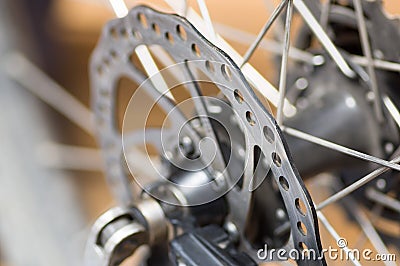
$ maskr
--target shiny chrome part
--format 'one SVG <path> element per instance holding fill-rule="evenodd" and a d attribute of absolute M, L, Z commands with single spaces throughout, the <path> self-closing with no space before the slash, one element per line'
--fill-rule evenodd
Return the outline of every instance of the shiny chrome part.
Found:
<path fill-rule="evenodd" d="M 89 237 L 85 251 L 85 265 L 102 266 L 111 266 L 118 265 L 128 257 L 132 255 L 135 250 L 140 246 L 146 244 L 148 241 L 148 235 L 145 227 L 135 220 L 132 211 L 126 208 L 118 207 L 114 207 L 99 217 L 93 226 Z"/>

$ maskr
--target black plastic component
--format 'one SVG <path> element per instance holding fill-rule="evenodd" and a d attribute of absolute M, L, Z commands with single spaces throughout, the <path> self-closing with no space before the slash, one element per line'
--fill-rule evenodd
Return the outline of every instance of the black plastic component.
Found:
<path fill-rule="evenodd" d="M 258 265 L 246 254 L 237 252 L 233 246 L 228 234 L 221 228 L 215 225 L 211 225 L 206 227 L 196 229 L 191 232 L 186 233 L 178 237 L 170 243 L 171 248 L 170 253 L 172 261 L 177 265 L 183 264 L 189 266 L 215 266 L 219 265 L 224 266 L 240 266 L 244 265 L 249 266 Z"/>

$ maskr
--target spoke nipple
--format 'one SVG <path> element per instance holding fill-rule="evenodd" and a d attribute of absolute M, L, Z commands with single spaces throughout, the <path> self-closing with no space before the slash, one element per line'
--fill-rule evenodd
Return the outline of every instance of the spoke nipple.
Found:
<path fill-rule="evenodd" d="M 376 187 L 380 190 L 381 190 L 381 191 L 385 189 L 387 184 L 386 180 L 382 179 L 378 179 L 376 183 Z"/>
<path fill-rule="evenodd" d="M 325 62 L 325 58 L 321 55 L 317 55 L 313 57 L 312 60 L 313 65 L 318 66 L 323 65 Z"/>

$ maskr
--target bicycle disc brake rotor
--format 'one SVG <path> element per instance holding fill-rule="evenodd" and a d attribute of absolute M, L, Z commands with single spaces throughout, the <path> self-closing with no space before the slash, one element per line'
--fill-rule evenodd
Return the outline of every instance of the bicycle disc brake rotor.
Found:
<path fill-rule="evenodd" d="M 160 93 L 150 82 L 146 82 L 146 75 L 131 63 L 129 58 L 139 45 L 160 45 L 178 64 L 198 60 L 196 66 L 216 84 L 225 101 L 230 105 L 239 121 L 246 136 L 245 150 L 247 161 L 242 180 L 242 186 L 233 185 L 225 195 L 229 208 L 227 219 L 235 225 L 239 233 L 241 250 L 246 252 L 256 260 L 256 250 L 247 242 L 244 230 L 247 223 L 253 194 L 252 179 L 255 167 L 253 155 L 255 149 L 259 149 L 270 166 L 270 172 L 278 185 L 289 218 L 291 231 L 290 243 L 285 246 L 287 250 L 294 248 L 300 251 L 306 247 L 320 256 L 322 249 L 319 236 L 316 212 L 311 198 L 293 164 L 283 136 L 273 117 L 260 102 L 252 90 L 238 67 L 229 56 L 208 41 L 185 19 L 180 16 L 160 13 L 142 5 L 131 10 L 126 17 L 112 21 L 105 26 L 100 40 L 91 60 L 91 77 L 95 117 L 102 149 L 106 159 L 107 177 L 115 195 L 123 205 L 132 205 L 132 193 L 123 153 L 122 137 L 116 125 L 115 117 L 117 100 L 116 95 L 117 82 L 120 77 L 125 76 L 142 85 L 149 96 L 155 99 L 159 105 L 169 106 L 173 102 Z M 325 264 L 324 259 L 314 261 L 298 260 L 301 265 L 318 265 Z M 196 132 L 186 123 L 188 135 L 196 142 Z M 177 121 L 178 127 L 185 128 L 182 122 Z M 165 160 L 169 159 L 165 154 L 159 153 Z M 299 225 L 303 225 L 307 230 L 301 230 Z M 157 31 L 150 25 L 158 25 Z M 151 137 L 145 137 L 146 141 L 151 141 Z M 212 185 L 209 189 L 219 190 Z M 173 44 L 167 36 L 173 37 Z M 302 211 L 300 205 L 306 206 Z M 142 22 L 144 16 L 147 23 Z M 182 39 L 182 31 L 186 33 Z M 224 180 L 228 184 L 232 182 Z"/>

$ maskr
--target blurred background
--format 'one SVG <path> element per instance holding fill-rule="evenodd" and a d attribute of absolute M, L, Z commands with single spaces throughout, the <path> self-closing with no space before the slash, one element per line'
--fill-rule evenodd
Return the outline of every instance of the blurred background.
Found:
<path fill-rule="evenodd" d="M 90 88 L 88 78 L 88 64 L 91 52 L 95 46 L 104 24 L 115 16 L 107 0 L 1 0 L 0 5 L 0 210 L 0 266 L 27 265 L 79 265 L 88 231 L 95 218 L 114 204 L 102 173 L 102 159 L 97 146 L 90 114 Z M 220 1 L 207 1 L 211 16 L 220 28 L 229 26 L 246 32 L 254 38 L 270 13 L 264 1 Z M 251 59 L 251 63 L 268 79 L 273 80 L 276 74 L 272 55 L 260 48 Z M 358 235 L 361 231 L 347 222 L 334 206 L 326 213 L 350 238 Z M 393 14 L 400 14 L 400 2 L 396 0 L 384 1 L 386 10 Z M 226 38 L 243 55 L 253 39 L 248 40 L 247 44 Z M 157 1 L 139 1 L 153 5 L 158 5 Z M 81 127 L 67 117 L 77 118 Z M 129 94 L 119 96 L 127 102 Z M 132 6 L 138 2 L 128 1 L 128 6 Z M 325 198 L 322 191 L 317 197 Z"/>

